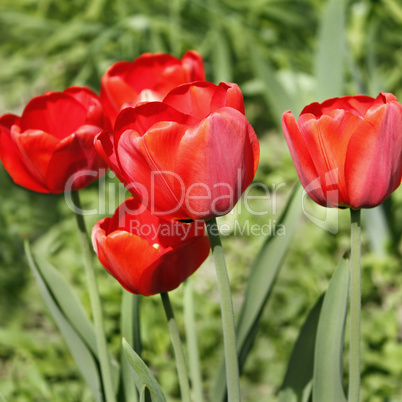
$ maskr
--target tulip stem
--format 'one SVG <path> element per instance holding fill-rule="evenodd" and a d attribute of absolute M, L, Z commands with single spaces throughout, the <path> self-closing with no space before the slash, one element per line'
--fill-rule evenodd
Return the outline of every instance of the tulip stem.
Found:
<path fill-rule="evenodd" d="M 207 231 L 210 240 L 212 253 L 215 265 L 217 278 L 218 289 L 220 296 L 224 344 L 225 357 L 226 375 L 228 395 L 229 402 L 236 402 L 240 401 L 239 368 L 236 346 L 235 325 L 234 315 L 229 278 L 227 271 L 224 254 L 219 234 L 217 223 L 215 218 L 206 222 Z"/>
<path fill-rule="evenodd" d="M 197 333 L 195 319 L 194 304 L 193 289 L 191 281 L 189 277 L 184 284 L 184 320 L 188 350 L 190 374 L 194 398 L 195 402 L 202 402 L 203 398 L 202 379 L 198 346 Z"/>
<path fill-rule="evenodd" d="M 93 319 L 96 336 L 97 348 L 102 380 L 103 388 L 106 402 L 116 402 L 111 372 L 111 369 L 105 334 L 103 326 L 103 318 L 93 261 L 90 242 L 87 232 L 83 215 L 79 213 L 82 209 L 78 191 L 72 191 L 72 199 L 76 209 L 75 213 L 79 234 L 81 248 L 84 258 L 84 264 L 85 268 Z"/>
<path fill-rule="evenodd" d="M 351 209 L 351 260 L 350 283 L 350 340 L 349 363 L 349 381 L 348 402 L 358 402 L 360 390 L 360 332 L 361 310 L 361 266 L 360 262 L 361 250 L 361 226 L 360 221 L 361 215 L 361 211 Z"/>
<path fill-rule="evenodd" d="M 181 341 L 177 324 L 170 301 L 168 293 L 161 293 L 162 301 L 168 323 L 168 326 L 175 354 L 176 359 L 176 363 L 180 387 L 182 401 L 191 401 L 191 396 L 184 353 Z"/>

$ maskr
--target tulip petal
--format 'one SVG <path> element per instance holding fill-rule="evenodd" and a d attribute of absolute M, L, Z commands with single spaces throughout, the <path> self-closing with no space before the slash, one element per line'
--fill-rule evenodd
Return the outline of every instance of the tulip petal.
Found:
<path fill-rule="evenodd" d="M 46 176 L 48 164 L 51 158 L 53 153 L 57 147 L 59 140 L 53 136 L 45 132 L 38 130 L 28 130 L 19 134 L 17 126 L 13 126 L 11 130 L 11 136 L 18 149 L 19 152 L 25 164 L 34 178 L 46 188 Z"/>
<path fill-rule="evenodd" d="M 95 137 L 94 144 L 95 148 L 98 153 L 106 163 L 111 170 L 122 183 L 127 183 L 128 179 L 126 177 L 124 173 L 121 169 L 121 167 L 117 158 L 117 154 L 115 149 L 114 138 L 113 133 L 108 131 L 103 131 Z"/>
<path fill-rule="evenodd" d="M 148 268 L 159 256 L 160 252 L 151 245 L 147 241 L 129 233 L 121 231 L 116 231 L 106 236 L 104 254 L 107 260 L 108 265 L 111 269 L 110 273 L 129 291 L 135 293 L 148 294 L 145 283 L 141 279 L 144 270 Z"/>
<path fill-rule="evenodd" d="M 183 68 L 186 73 L 186 82 L 201 81 L 205 81 L 205 75 L 203 61 L 202 57 L 197 51 L 190 50 L 185 53 L 182 59 Z"/>
<path fill-rule="evenodd" d="M 338 98 L 332 98 L 327 100 L 320 104 L 320 103 L 315 102 L 305 107 L 301 113 L 301 115 L 306 114 L 313 114 L 317 119 L 324 115 L 328 114 L 337 109 L 344 110 L 363 118 L 368 110 L 373 104 L 374 99 L 368 96 L 359 95 L 357 96 L 346 96 Z"/>
<path fill-rule="evenodd" d="M 169 213 L 179 220 L 188 218 L 182 208 L 184 197 L 184 190 L 181 178 L 176 172 L 176 155 L 179 144 L 186 130 L 186 126 L 171 122 L 164 121 L 154 125 L 143 137 L 133 130 L 128 130 L 122 134 L 118 143 L 117 151 L 120 165 L 125 174 L 130 185 L 129 191 L 138 196 L 147 208 L 152 209 L 152 212 L 162 215 Z"/>
<path fill-rule="evenodd" d="M 13 179 L 15 183 L 31 190 L 43 193 L 49 193 L 48 189 L 43 184 L 41 180 L 38 180 L 37 176 L 30 171 L 25 162 L 25 161 L 16 144 L 11 137 L 10 129 L 14 124 L 18 125 L 20 118 L 14 115 L 5 115 L 0 118 L 0 158 L 4 167 Z"/>
<path fill-rule="evenodd" d="M 316 168 L 309 150 L 292 113 L 288 111 L 283 114 L 282 121 L 283 130 L 290 152 L 293 162 L 300 180 L 303 186 L 311 198 L 320 205 L 326 206 L 326 199 L 322 189 L 320 180 L 317 180 L 320 176 Z"/>
<path fill-rule="evenodd" d="M 204 118 L 210 114 L 211 102 L 216 90 L 217 86 L 209 82 L 204 81 L 202 82 L 198 82 L 181 85 L 175 88 L 167 94 L 162 102 L 171 106 L 182 113 L 192 116 L 197 119 L 200 120 Z"/>
<path fill-rule="evenodd" d="M 85 124 L 92 125 L 100 127 L 104 127 L 105 121 L 103 112 L 99 97 L 90 89 L 86 87 L 73 86 L 65 89 L 64 93 L 70 95 L 80 103 L 86 109 L 87 113 Z"/>
<path fill-rule="evenodd" d="M 21 119 L 21 131 L 32 130 L 39 130 L 47 133 L 59 139 L 63 139 L 77 130 L 79 126 L 85 124 L 87 115 L 87 111 L 84 106 L 72 97 L 64 93 L 51 92 L 43 96 L 38 96 L 32 99 L 27 105 L 23 112 Z"/>
<path fill-rule="evenodd" d="M 101 80 L 102 84 L 100 91 L 100 96 L 102 104 L 108 114 L 113 121 L 117 118 L 117 116 L 123 105 L 131 102 L 137 98 L 139 93 L 127 83 L 123 79 L 123 77 L 117 76 L 113 77 L 113 76 L 104 75 Z M 125 62 L 121 63 L 129 64 Z"/>
<path fill-rule="evenodd" d="M 106 169 L 106 163 L 96 151 L 93 141 L 94 137 L 101 131 L 101 128 L 94 126 L 82 126 L 78 131 L 58 143 L 57 147 L 49 161 L 46 176 L 46 184 L 52 193 L 60 193 L 65 191 L 78 190 L 85 187 L 105 173 Z"/>
<path fill-rule="evenodd" d="M 207 237 L 201 236 L 182 243 L 181 247 L 172 249 L 170 252 L 165 253 L 147 269 L 142 273 L 141 280 L 142 294 L 147 296 L 170 291 L 176 288 L 198 269 L 199 267 L 208 256 L 210 247 L 209 241 Z"/>
<path fill-rule="evenodd" d="M 153 125 L 162 121 L 170 121 L 185 124 L 193 124 L 196 122 L 191 117 L 178 111 L 172 107 L 162 102 L 149 102 L 139 105 L 135 108 L 127 108 L 120 113 L 114 127 L 115 139 L 116 144 L 121 134 L 128 129 L 132 129 L 136 131 L 141 135 L 144 135 Z"/>
<path fill-rule="evenodd" d="M 400 185 L 402 177 L 402 137 L 401 133 L 402 121 L 402 107 L 398 102 L 392 101 L 384 105 L 373 107 L 367 112 L 365 120 L 357 129 L 350 140 L 346 156 L 345 172 L 351 208 L 373 207 L 381 203 Z"/>
<path fill-rule="evenodd" d="M 245 114 L 244 100 L 240 89 L 237 84 L 229 83 L 220 83 L 216 89 L 211 101 L 210 113 L 211 113 L 223 107 L 229 107 L 233 108 L 237 110 L 243 114 Z"/>
<path fill-rule="evenodd" d="M 346 151 L 351 137 L 359 125 L 363 120 L 355 114 L 348 111 L 338 109 L 332 111 L 327 114 L 322 116 L 317 120 L 309 114 L 301 115 L 298 120 L 297 124 L 308 148 L 311 155 L 315 155 L 312 159 L 316 169 L 320 174 L 321 185 L 329 205 L 334 206 L 340 206 L 349 205 L 349 198 L 346 186 L 344 168 Z M 339 190 L 339 194 L 335 191 Z"/>
<path fill-rule="evenodd" d="M 188 129 L 180 144 L 176 158 L 177 162 L 176 172 L 183 182 L 186 190 L 185 208 L 190 218 L 205 220 L 228 213 L 233 207 L 247 187 L 252 183 L 259 161 L 259 146 L 257 138 L 253 129 L 243 114 L 233 108 L 222 108 L 202 121 L 198 126 Z"/>

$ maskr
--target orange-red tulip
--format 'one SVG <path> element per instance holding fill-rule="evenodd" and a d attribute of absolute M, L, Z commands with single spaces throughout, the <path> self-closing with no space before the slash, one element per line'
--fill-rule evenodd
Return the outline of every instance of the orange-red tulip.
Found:
<path fill-rule="evenodd" d="M 283 129 L 296 170 L 303 186 L 312 199 L 320 205 L 331 207 L 348 207 L 355 209 L 375 207 L 383 202 L 400 185 L 402 177 L 402 106 L 393 94 L 381 93 L 376 99 L 366 96 L 348 96 L 327 100 L 321 104 L 314 103 L 304 108 L 296 122 L 290 111 L 284 113 L 282 121 Z"/>
<path fill-rule="evenodd" d="M 11 114 L 0 116 L 0 158 L 5 168 L 16 183 L 33 191 L 44 193 L 60 193 L 66 190 L 80 190 L 96 179 L 105 171 L 106 165 L 93 146 L 94 137 L 105 128 L 103 121 L 103 113 L 99 98 L 93 91 L 84 87 L 71 87 L 62 92 L 49 92 L 44 95 L 33 98 L 26 106 L 21 117 Z"/>
<path fill-rule="evenodd" d="M 181 219 L 206 220 L 228 213 L 254 178 L 259 159 L 259 145 L 255 132 L 245 117 L 243 98 L 239 87 L 235 84 L 222 83 L 218 86 L 208 82 L 197 82 L 179 86 L 170 92 L 162 102 L 148 102 L 122 111 L 116 121 L 114 133 L 104 132 L 97 137 L 95 145 L 110 167 L 131 192 L 138 197 L 153 213 L 170 218 Z"/>
<path fill-rule="evenodd" d="M 92 239 L 95 250 L 101 263 L 110 274 L 117 279 L 124 288 L 133 293 L 147 296 L 159 293 L 167 292 L 176 288 L 186 279 L 193 274 L 208 256 L 210 248 L 209 240 L 205 235 L 204 223 L 199 221 L 188 224 L 161 219 L 149 213 L 137 198 L 130 198 L 119 206 L 112 218 L 104 218 L 96 224 L 92 231 Z"/>
<path fill-rule="evenodd" d="M 106 113 L 113 125 L 118 114 L 123 108 L 129 107 L 133 107 L 138 103 L 144 101 L 160 101 L 172 89 L 181 84 L 196 81 L 201 81 L 205 80 L 205 76 L 202 57 L 195 51 L 187 51 L 181 60 L 168 54 L 156 53 L 157 54 L 145 53 L 132 62 L 123 61 L 113 64 L 106 72 L 101 79 L 101 84 L 100 97 Z"/>

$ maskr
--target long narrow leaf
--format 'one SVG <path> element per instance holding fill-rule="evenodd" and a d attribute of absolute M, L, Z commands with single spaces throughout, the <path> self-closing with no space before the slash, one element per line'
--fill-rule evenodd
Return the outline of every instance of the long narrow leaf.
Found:
<path fill-rule="evenodd" d="M 138 295 L 134 295 L 127 291 L 123 287 L 122 292 L 121 324 L 121 334 L 130 344 L 134 344 L 134 298 L 139 296 Z M 138 394 L 131 376 L 128 362 L 125 356 L 124 350 L 122 347 L 121 353 L 122 381 L 124 392 L 125 400 L 134 402 L 138 401 Z"/>
<path fill-rule="evenodd" d="M 390 231 L 384 210 L 384 205 L 380 205 L 371 209 L 362 209 L 362 222 L 367 234 L 371 249 L 373 253 L 380 257 L 386 256 L 388 243 L 391 239 L 391 235 Z"/>
<path fill-rule="evenodd" d="M 300 331 L 290 358 L 288 364 L 286 374 L 279 395 L 279 402 L 308 402 L 311 392 L 314 364 L 314 356 L 315 342 L 318 322 L 323 301 L 323 296 L 320 296 L 316 303 L 310 311 Z"/>
<path fill-rule="evenodd" d="M 274 235 L 267 238 L 254 263 L 251 269 L 247 285 L 245 299 L 242 306 L 237 326 L 237 348 L 239 355 L 239 365 L 241 370 L 244 364 L 255 338 L 259 321 L 272 290 L 276 278 L 297 227 L 301 211 L 301 201 L 302 187 L 298 184 L 294 189 L 285 209 L 277 224 L 286 228 L 286 236 Z M 225 369 L 223 363 L 215 380 L 212 394 L 215 401 L 221 401 L 224 397 L 226 388 L 225 377 Z"/>
<path fill-rule="evenodd" d="M 316 59 L 317 96 L 319 101 L 329 98 L 343 95 L 344 70 L 345 34 L 345 0 L 327 0 L 324 8 L 322 14 Z"/>
<path fill-rule="evenodd" d="M 34 260 L 29 243 L 27 240 L 24 244 L 26 254 L 29 265 L 35 278 L 43 298 L 63 336 L 83 377 L 94 396 L 96 401 L 100 402 L 103 400 L 100 380 L 98 368 L 90 351 L 84 342 L 74 328 L 67 320 L 58 306 L 57 302 L 48 288 Z"/>
<path fill-rule="evenodd" d="M 145 384 L 150 392 L 153 402 L 162 402 L 166 401 L 165 397 L 157 381 L 150 370 L 144 362 L 138 355 L 131 347 L 123 337 L 122 343 L 125 354 L 130 366 L 132 375 L 135 383 L 139 392 L 141 393 L 143 389 L 143 385 Z"/>
<path fill-rule="evenodd" d="M 36 266 L 45 282 L 52 295 L 68 321 L 80 335 L 95 356 L 97 356 L 95 332 L 93 326 L 85 312 L 84 309 L 68 283 L 52 265 L 34 253 L 37 264 Z"/>
<path fill-rule="evenodd" d="M 144 384 L 141 390 L 140 397 L 140 402 L 152 402 L 152 400 L 150 392 L 146 385 Z"/>
<path fill-rule="evenodd" d="M 254 71 L 254 75 L 264 84 L 264 90 L 263 95 L 268 107 L 269 107 L 273 114 L 273 116 L 278 127 L 281 128 L 282 114 L 287 110 L 297 110 L 297 102 L 289 95 L 284 87 L 277 78 L 274 68 L 269 64 L 268 60 L 265 60 L 262 55 L 258 45 L 250 41 L 250 56 L 252 61 L 251 65 Z"/>
<path fill-rule="evenodd" d="M 349 286 L 349 275 L 348 258 L 343 257 L 329 284 L 321 310 L 318 326 L 316 339 L 314 365 L 313 394 L 313 402 L 346 402 L 342 383 L 343 381 L 343 365 L 342 361 L 344 334 L 347 311 Z"/>

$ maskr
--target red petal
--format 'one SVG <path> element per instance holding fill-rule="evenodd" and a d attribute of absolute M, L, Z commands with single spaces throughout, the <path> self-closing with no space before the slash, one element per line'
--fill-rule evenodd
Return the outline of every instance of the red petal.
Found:
<path fill-rule="evenodd" d="M 317 118 L 318 118 L 335 110 L 336 109 L 341 109 L 349 112 L 361 117 L 364 117 L 368 109 L 373 105 L 374 99 L 370 97 L 366 96 L 359 95 L 357 96 L 348 96 L 337 98 L 329 99 L 320 104 L 318 103 L 313 103 L 305 107 L 301 113 L 301 115 L 311 113 Z"/>
<path fill-rule="evenodd" d="M 58 139 L 44 132 L 37 130 L 28 130 L 22 133 L 19 133 L 14 126 L 11 131 L 11 136 L 18 149 L 22 159 L 34 178 L 42 185 L 47 188 L 46 183 L 46 176 L 49 163 L 53 153 L 56 149 L 59 142 Z"/>
<path fill-rule="evenodd" d="M 100 98 L 90 89 L 86 87 L 73 86 L 68 88 L 63 92 L 71 96 L 84 106 L 87 111 L 86 124 L 92 125 L 100 127 L 104 127 L 105 122 L 102 107 L 100 102 Z"/>
<path fill-rule="evenodd" d="M 200 54 L 196 51 L 190 50 L 185 53 L 182 59 L 182 63 L 183 67 L 187 74 L 186 81 L 190 82 L 197 81 L 205 81 L 205 74 L 204 69 L 203 60 Z"/>
<path fill-rule="evenodd" d="M 247 187 L 251 184 L 257 168 L 259 159 L 259 146 L 257 138 L 253 129 L 243 114 L 232 108 L 222 108 L 202 121 L 199 126 L 189 129 L 181 141 L 176 158 L 177 162 L 176 172 L 182 180 L 186 190 L 186 198 L 184 207 L 190 218 L 206 220 L 228 213 L 233 207 Z"/>
<path fill-rule="evenodd" d="M 16 145 L 11 136 L 10 130 L 13 125 L 19 125 L 20 117 L 13 115 L 5 115 L 0 118 L 0 157 L 4 167 L 17 184 L 34 191 L 44 193 L 48 193 L 49 191 L 44 185 L 42 180 L 39 180 L 36 175 L 30 171 L 26 164 L 23 156 Z"/>
<path fill-rule="evenodd" d="M 365 120 L 354 133 L 349 143 L 346 156 L 345 174 L 350 200 L 351 208 L 373 207 L 381 203 L 400 185 L 402 178 L 402 137 L 401 133 L 402 121 L 402 106 L 397 102 L 393 101 L 380 107 L 376 106 L 368 111 Z"/>
<path fill-rule="evenodd" d="M 203 82 L 197 82 L 189 84 L 183 84 L 169 92 L 164 99 L 163 103 L 167 104 L 178 110 L 182 113 L 192 116 L 197 119 L 200 120 L 209 115 L 211 110 L 211 102 L 216 90 L 217 86 L 204 80 Z"/>
<path fill-rule="evenodd" d="M 226 106 L 231 107 L 237 110 L 243 114 L 245 114 L 245 112 L 243 96 L 237 84 L 227 83 L 220 83 L 215 92 L 212 99 L 210 113 L 214 112 L 218 109 Z"/>
<path fill-rule="evenodd" d="M 58 193 L 66 191 L 77 190 L 84 188 L 104 174 L 106 170 L 106 164 L 94 147 L 94 137 L 100 132 L 100 128 L 95 126 L 83 126 L 74 134 L 61 141 L 60 141 L 49 162 L 48 166 L 46 179 L 47 187 L 54 193 Z"/>
<path fill-rule="evenodd" d="M 151 244 L 157 242 L 157 231 L 160 223 L 160 219 L 149 212 L 137 197 L 132 197 L 125 200 L 116 210 L 110 222 L 109 231 L 119 230 L 123 230 L 143 238 L 147 240 Z"/>
<path fill-rule="evenodd" d="M 162 121 L 168 121 L 186 124 L 190 124 L 194 121 L 188 116 L 161 102 L 149 102 L 139 105 L 135 108 L 127 108 L 120 113 L 114 127 L 115 141 L 118 141 L 118 139 L 123 132 L 130 129 L 137 131 L 140 135 L 144 135 L 153 125 Z"/>
<path fill-rule="evenodd" d="M 110 273 L 129 291 L 135 293 L 148 294 L 147 289 L 141 278 L 143 273 L 159 256 L 159 251 L 157 250 L 145 240 L 138 237 L 122 231 L 116 231 L 106 237 L 105 243 L 105 247 L 103 251 L 107 261 L 107 264 L 110 268 Z"/>
<path fill-rule="evenodd" d="M 167 253 L 162 255 L 159 260 L 143 272 L 141 279 L 141 293 L 147 296 L 170 291 L 176 288 L 198 269 L 199 267 L 208 256 L 210 248 L 210 244 L 208 238 L 204 237 L 198 237 L 190 240 L 177 249 L 173 249 L 171 253 Z"/>
<path fill-rule="evenodd" d="M 54 92 L 45 95 L 36 97 L 31 100 L 25 108 L 21 118 L 21 131 L 32 130 L 38 130 L 46 132 L 60 140 L 70 135 L 86 122 L 87 111 L 83 105 L 67 94 Z"/>
<path fill-rule="evenodd" d="M 349 196 L 345 181 L 345 163 L 346 151 L 351 137 L 363 120 L 351 112 L 338 109 L 330 112 L 317 120 L 310 118 L 309 115 L 302 115 L 298 120 L 297 124 L 308 148 L 310 155 L 314 155 L 313 162 L 318 173 L 319 173 L 322 187 L 328 199 L 327 190 L 333 199 L 330 203 L 336 206 L 349 205 Z M 333 192 L 337 187 L 339 194 Z"/>
<path fill-rule="evenodd" d="M 162 122 L 155 125 L 142 138 L 136 131 L 128 130 L 120 137 L 117 150 L 120 164 L 131 186 L 128 190 L 139 197 L 147 208 L 152 209 L 155 214 L 170 211 L 176 219 L 185 219 L 189 218 L 181 208 L 184 198 L 184 191 L 181 179 L 175 172 L 176 154 L 179 143 L 184 134 L 187 127 L 173 122 Z"/>
<path fill-rule="evenodd" d="M 113 123 L 116 119 L 120 111 L 124 104 L 129 103 L 136 99 L 139 93 L 134 89 L 119 76 L 113 77 L 114 76 L 104 75 L 101 80 L 101 84 L 100 95 L 102 104 L 107 114 Z"/>
<path fill-rule="evenodd" d="M 300 180 L 303 186 L 313 200 L 321 205 L 326 205 L 326 198 L 321 187 L 321 182 L 316 180 L 321 176 L 317 171 L 310 152 L 311 152 L 307 146 L 293 115 L 289 110 L 283 114 L 282 121 L 282 127 L 290 152 L 292 159 Z M 312 117 L 313 123 L 316 120 Z"/>

